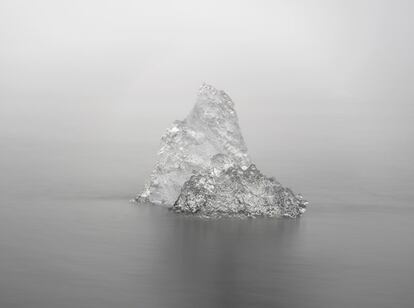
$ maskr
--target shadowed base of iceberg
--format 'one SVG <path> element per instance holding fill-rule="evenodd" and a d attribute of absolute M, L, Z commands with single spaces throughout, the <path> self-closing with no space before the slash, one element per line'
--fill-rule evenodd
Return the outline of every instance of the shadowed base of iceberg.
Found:
<path fill-rule="evenodd" d="M 300 195 L 295 195 L 290 189 L 282 187 L 274 178 L 269 178 L 265 176 L 252 164 L 246 169 L 232 163 L 229 158 L 219 153 L 212 158 L 212 168 L 204 172 L 194 175 L 185 183 L 177 200 L 171 208 L 175 211 L 181 213 L 193 214 L 205 217 L 255 217 L 259 216 L 276 217 L 289 217 L 294 218 L 305 212 L 307 203 Z"/>
<path fill-rule="evenodd" d="M 189 180 L 185 182 L 177 199 L 171 208 L 174 212 L 187 214 L 207 218 L 234 217 L 256 217 L 260 216 L 271 217 L 287 217 L 294 218 L 299 216 L 305 212 L 308 202 L 303 199 L 301 195 L 295 195 L 289 188 L 285 188 L 273 178 L 269 178 L 265 176 L 252 164 L 248 167 L 241 167 L 236 164 L 227 156 L 223 154 L 217 154 L 211 160 L 211 168 L 205 171 L 192 175 Z M 141 195 L 135 201 L 148 202 L 148 198 Z"/>

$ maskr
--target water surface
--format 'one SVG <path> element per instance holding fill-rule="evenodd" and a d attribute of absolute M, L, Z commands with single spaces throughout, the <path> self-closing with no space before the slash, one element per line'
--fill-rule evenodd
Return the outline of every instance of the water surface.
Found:
<path fill-rule="evenodd" d="M 395 181 L 395 173 L 402 165 L 389 169 L 387 174 L 372 167 L 363 177 L 349 178 L 346 165 L 333 170 L 328 166 L 303 166 L 300 170 L 291 168 L 297 163 L 291 160 L 271 171 L 265 157 L 260 157 L 265 174 L 278 173 L 280 181 L 294 183 L 311 202 L 309 210 L 299 219 L 238 219 L 205 220 L 177 215 L 162 207 L 130 204 L 129 200 L 144 182 L 153 162 L 141 161 L 139 155 L 149 155 L 140 145 L 92 145 L 8 143 L 1 167 L 2 171 L 0 199 L 0 307 L 181 307 L 412 307 L 414 300 L 412 289 L 414 282 L 414 247 L 412 194 L 409 181 Z M 334 176 L 342 169 L 342 177 Z M 402 179 L 407 173 L 401 172 Z"/>

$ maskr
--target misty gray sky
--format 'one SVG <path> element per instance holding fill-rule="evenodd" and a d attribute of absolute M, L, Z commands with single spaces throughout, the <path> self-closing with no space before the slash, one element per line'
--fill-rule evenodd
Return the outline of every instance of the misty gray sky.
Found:
<path fill-rule="evenodd" d="M 234 100 L 249 148 L 270 146 L 277 147 L 281 136 L 317 147 L 330 142 L 334 145 L 340 141 L 349 146 L 365 144 L 385 149 L 397 146 L 412 151 L 414 82 L 413 1 L 259 1 L 105 1 L 1 0 L 0 8 L 0 138 L 10 140 L 116 141 L 120 142 L 143 141 L 158 144 L 159 136 L 173 120 L 184 118 L 193 104 L 197 89 L 203 80 L 225 90 Z M 275 138 L 265 144 L 263 137 Z"/>

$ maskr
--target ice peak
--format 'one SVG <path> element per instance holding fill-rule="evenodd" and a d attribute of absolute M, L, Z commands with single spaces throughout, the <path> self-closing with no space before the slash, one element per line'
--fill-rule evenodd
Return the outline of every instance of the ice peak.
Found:
<path fill-rule="evenodd" d="M 222 90 L 220 90 L 211 85 L 204 82 L 203 83 L 200 87 L 198 93 L 198 98 L 207 98 L 217 103 L 222 103 L 227 104 L 233 107 L 234 104 L 230 97 Z"/>
<path fill-rule="evenodd" d="M 223 91 L 218 89 L 213 86 L 206 83 L 203 83 L 199 89 L 198 95 L 193 109 L 188 118 L 190 122 L 198 119 L 203 121 L 205 120 L 210 121 L 213 119 L 232 119 L 233 122 L 238 122 L 234 107 L 234 104 L 230 97 Z"/>
<path fill-rule="evenodd" d="M 214 95 L 215 94 L 219 92 L 219 90 L 213 86 L 204 82 L 203 82 L 199 89 L 199 93 L 200 95 L 202 94 L 209 93 Z"/>
<path fill-rule="evenodd" d="M 244 142 L 240 129 L 238 121 L 238 117 L 231 99 L 224 91 L 218 90 L 212 86 L 205 83 L 201 87 L 194 106 L 192 110 L 185 120 L 188 125 L 196 128 L 197 131 L 202 131 L 208 135 L 211 135 L 210 138 L 214 143 L 220 139 L 219 143 L 226 144 L 227 147 L 233 147 L 236 152 L 242 151 L 247 153 L 247 148 Z"/>

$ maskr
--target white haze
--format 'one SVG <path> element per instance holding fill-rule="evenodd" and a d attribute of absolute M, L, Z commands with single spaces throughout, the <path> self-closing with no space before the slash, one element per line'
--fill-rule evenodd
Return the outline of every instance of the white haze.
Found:
<path fill-rule="evenodd" d="M 180 1 L 46 1 L 2 0 L 0 4 L 0 139 L 5 149 L 1 154 L 6 166 L 7 150 L 9 144 L 86 144 L 138 144 L 147 151 L 143 170 L 130 169 L 147 175 L 154 161 L 160 135 L 173 120 L 184 118 L 192 106 L 198 86 L 205 81 L 227 91 L 236 103 L 243 133 L 253 159 L 270 172 L 275 164 L 282 164 L 286 159 L 310 166 L 345 166 L 341 172 L 356 175 L 381 170 L 407 185 L 412 173 L 414 119 L 414 81 L 412 1 Z M 407 162 L 395 169 L 396 162 Z M 293 170 L 304 167 L 292 166 Z"/>

